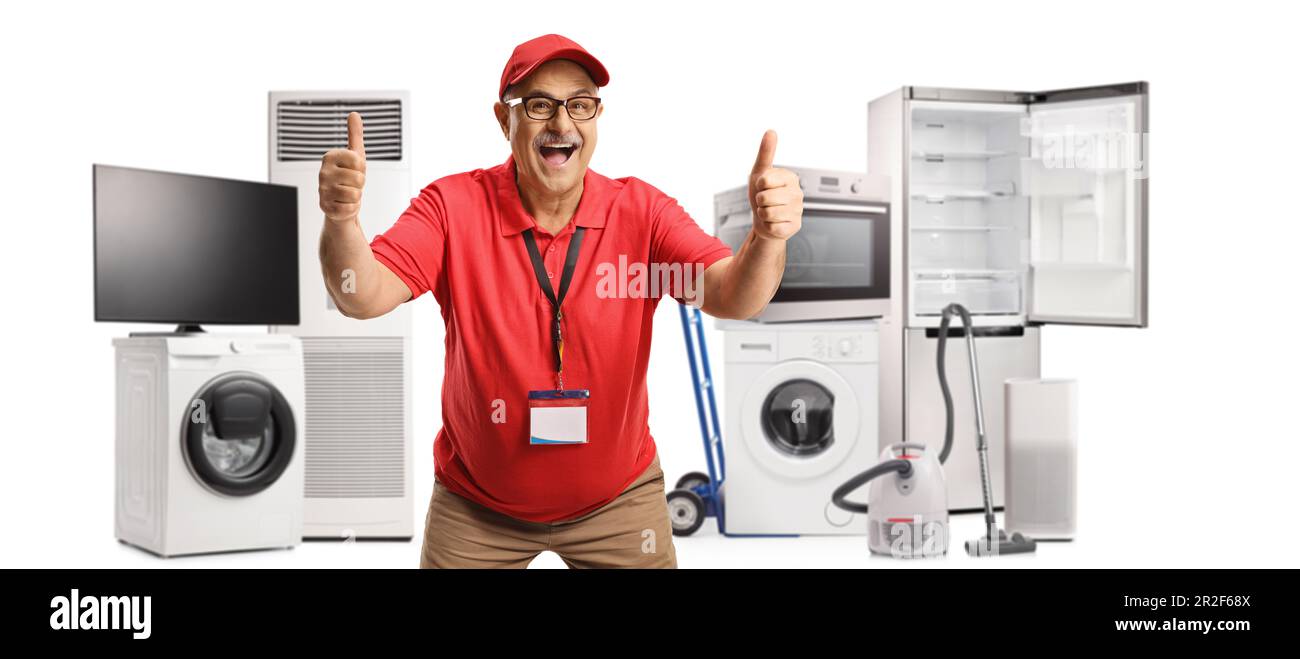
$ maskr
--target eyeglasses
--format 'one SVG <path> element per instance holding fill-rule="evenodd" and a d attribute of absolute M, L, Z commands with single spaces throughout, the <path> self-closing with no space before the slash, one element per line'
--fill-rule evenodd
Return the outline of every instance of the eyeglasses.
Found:
<path fill-rule="evenodd" d="M 601 99 L 593 96 L 577 96 L 562 100 L 544 96 L 528 96 L 521 98 L 516 98 L 505 101 L 506 105 L 512 108 L 522 104 L 528 117 L 534 120 L 543 121 L 549 120 L 554 117 L 560 106 L 564 106 L 569 117 L 575 121 L 584 121 L 592 119 L 595 115 Z"/>

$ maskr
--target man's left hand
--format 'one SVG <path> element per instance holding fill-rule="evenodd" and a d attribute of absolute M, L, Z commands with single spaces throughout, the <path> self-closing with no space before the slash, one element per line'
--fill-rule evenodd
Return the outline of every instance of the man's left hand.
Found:
<path fill-rule="evenodd" d="M 768 130 L 764 135 L 749 180 L 749 200 L 753 215 L 753 231 L 758 238 L 787 240 L 800 230 L 803 206 L 803 194 L 796 174 L 788 170 L 772 167 L 777 143 L 776 131 Z"/>

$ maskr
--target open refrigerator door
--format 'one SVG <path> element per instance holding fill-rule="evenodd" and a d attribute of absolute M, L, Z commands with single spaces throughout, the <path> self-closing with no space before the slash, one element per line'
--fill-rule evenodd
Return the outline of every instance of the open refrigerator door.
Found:
<path fill-rule="evenodd" d="M 1148 182 L 1147 97 L 1144 84 L 1138 83 L 1139 94 L 1056 101 L 1049 100 L 1030 105 L 1024 131 L 1029 141 L 1030 155 L 1022 160 L 1023 176 L 1030 199 L 1027 317 L 1031 322 L 1145 327 L 1147 323 L 1147 186 Z"/>

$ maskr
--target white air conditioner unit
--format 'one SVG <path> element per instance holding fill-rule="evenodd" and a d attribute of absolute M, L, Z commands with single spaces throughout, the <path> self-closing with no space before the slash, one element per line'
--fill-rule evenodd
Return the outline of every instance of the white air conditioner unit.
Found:
<path fill-rule="evenodd" d="M 364 121 L 367 165 L 366 188 L 359 222 L 369 238 L 387 229 L 407 209 L 411 196 L 409 93 L 399 92 L 271 92 L 269 96 L 269 182 L 298 186 L 301 325 L 272 327 L 272 331 L 301 337 L 305 375 L 305 469 L 303 535 L 310 539 L 410 539 L 413 535 L 413 495 L 411 399 L 411 313 L 405 305 L 380 318 L 362 321 L 345 317 L 336 308 L 323 283 L 318 254 L 319 238 L 324 217 L 318 201 L 318 178 L 322 155 L 329 149 L 347 147 L 346 116 L 359 111 Z"/>

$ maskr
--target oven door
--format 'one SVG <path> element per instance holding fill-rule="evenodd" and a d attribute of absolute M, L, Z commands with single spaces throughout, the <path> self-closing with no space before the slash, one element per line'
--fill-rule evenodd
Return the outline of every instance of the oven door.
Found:
<path fill-rule="evenodd" d="M 834 203 L 806 200 L 804 206 L 801 230 L 787 242 L 786 264 L 781 284 L 768 306 L 752 320 L 771 322 L 877 317 L 887 313 L 889 298 L 889 205 L 885 203 Z M 744 243 L 752 227 L 752 214 L 747 210 L 719 219 L 718 236 L 736 252 Z"/>

